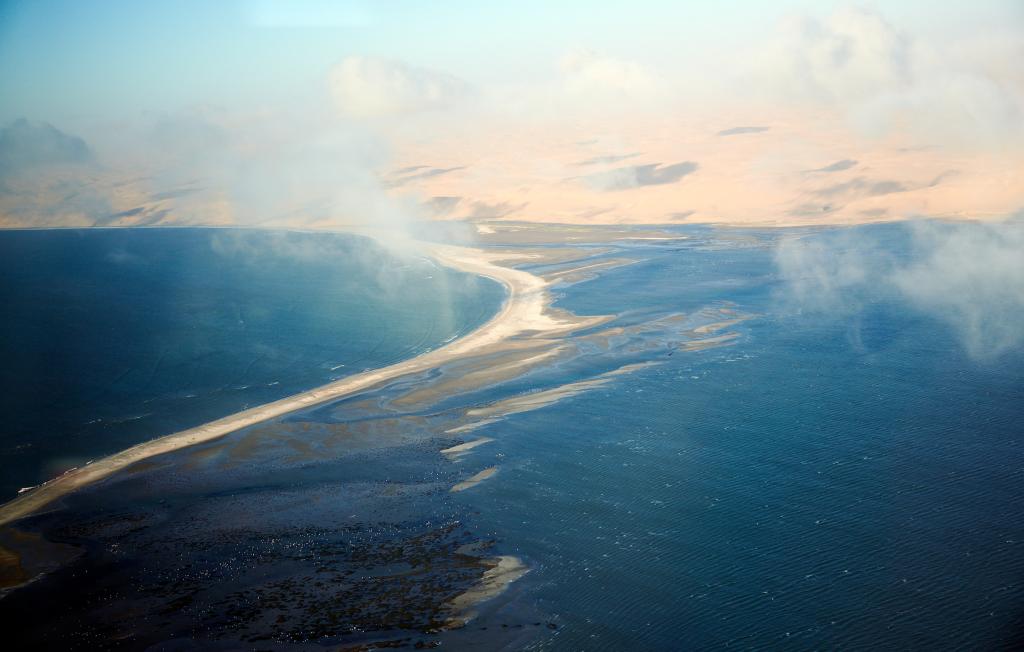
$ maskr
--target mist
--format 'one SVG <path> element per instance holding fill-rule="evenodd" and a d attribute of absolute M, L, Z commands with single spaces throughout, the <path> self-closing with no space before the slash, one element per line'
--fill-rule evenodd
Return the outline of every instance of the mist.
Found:
<path fill-rule="evenodd" d="M 882 300 L 897 300 L 922 314 L 946 324 L 955 333 L 968 355 L 979 360 L 993 359 L 1024 344 L 1024 215 L 1002 221 L 985 223 L 920 220 L 890 227 L 845 229 L 827 237 L 784 238 L 775 250 L 775 263 L 783 284 L 778 297 L 790 313 L 830 314 L 839 319 L 854 320 L 871 305 Z M 890 239 L 906 239 L 907 252 L 892 247 Z"/>
<path fill-rule="evenodd" d="M 93 123 L 77 134 L 51 124 L 18 119 L 0 128 L 0 226 L 22 228 L 111 226 L 223 226 L 277 229 L 356 230 L 371 234 L 391 246 L 404 247 L 418 224 L 430 215 L 426 197 L 416 191 L 392 192 L 393 146 L 377 125 L 341 110 L 329 101 L 330 88 L 325 84 L 322 103 L 299 110 L 262 108 L 236 112 L 212 106 L 195 106 L 140 115 L 113 123 Z"/>
<path fill-rule="evenodd" d="M 106 18 L 83 21 L 30 2 L 11 5 L 9 37 L 0 41 L 0 127 L 16 137 L 18 124 L 40 125 L 28 151 L 17 138 L 0 137 L 0 227 L 205 225 L 310 228 L 364 227 L 402 233 L 429 220 L 511 219 L 529 222 L 653 224 L 672 220 L 685 211 L 690 222 L 789 225 L 846 224 L 927 216 L 988 219 L 1005 217 L 1024 205 L 1024 79 L 1016 62 L 1024 55 L 1024 23 L 1014 2 L 960 9 L 893 2 L 872 9 L 803 1 L 785 9 L 770 3 L 748 3 L 742 12 L 694 2 L 664 6 L 608 5 L 599 13 L 551 6 L 543 33 L 525 14 L 482 5 L 456 10 L 298 1 L 279 6 L 271 2 L 95 9 Z M 49 48 L 58 27 L 89 47 Z M 129 41 L 151 64 L 123 56 Z M 162 25 L 177 25 L 176 39 L 166 39 Z M 499 24 L 506 39 L 492 37 Z"/>

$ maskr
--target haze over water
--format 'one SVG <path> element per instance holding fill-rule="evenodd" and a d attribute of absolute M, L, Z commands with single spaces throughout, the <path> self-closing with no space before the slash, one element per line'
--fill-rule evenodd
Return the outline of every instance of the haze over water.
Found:
<path fill-rule="evenodd" d="M 66 499 L 71 512 L 34 519 L 32 527 L 61 542 L 94 542 L 82 558 L 5 599 L 6 614 L 24 623 L 25 640 L 63 641 L 130 630 L 137 645 L 185 635 L 199 642 L 270 639 L 298 645 L 396 636 L 394 608 L 434 614 L 430 601 L 464 582 L 465 559 L 450 552 L 484 539 L 495 553 L 516 555 L 531 569 L 462 630 L 433 635 L 451 645 L 527 645 L 547 649 L 799 648 L 809 646 L 907 648 L 995 647 L 1019 640 L 1024 523 L 1017 501 L 1023 457 L 1019 449 L 1024 352 L 1018 345 L 991 358 L 970 355 L 960 332 L 934 314 L 908 307 L 890 288 L 864 289 L 857 313 L 816 312 L 792 298 L 796 282 L 779 258 L 787 243 L 810 247 L 861 241 L 865 255 L 914 259 L 909 229 L 885 226 L 814 233 L 687 228 L 675 231 L 689 240 L 620 242 L 586 264 L 625 256 L 636 262 L 557 287 L 557 306 L 582 314 L 617 314 L 613 327 L 642 329 L 611 348 L 591 348 L 586 330 L 579 335 L 581 357 L 535 369 L 528 379 L 435 398 L 431 408 L 407 403 L 417 384 L 399 383 L 230 435 L 222 442 L 182 451 Z M 479 406 L 584 380 L 626 361 L 652 365 L 460 434 L 455 441 L 494 439 L 451 462 L 436 451 L 454 443 L 444 432 L 466 405 Z M 712 349 L 684 350 L 672 332 L 650 326 L 681 312 L 685 329 L 715 320 L 720 312 L 749 317 L 733 328 L 740 336 Z M 116 616 L 118 604 L 187 605 L 149 627 Z M 399 607 L 387 587 L 423 562 L 433 570 L 413 572 L 422 600 Z M 448 487 L 489 466 L 499 473 L 469 490 L 449 495 Z M 97 608 L 88 570 L 103 573 L 111 612 Z M 462 300 L 494 306 L 485 284 Z M 166 582 L 183 558 L 191 570 L 174 583 Z M 536 274 L 561 266 L 525 265 Z M 191 233 L 191 245 L 204 247 L 208 241 Z M 275 617 L 274 635 L 261 624 Z"/>
<path fill-rule="evenodd" d="M 568 290 L 560 305 L 583 312 L 694 309 L 715 297 L 759 315 L 744 324 L 742 340 L 727 348 L 674 356 L 618 384 L 497 425 L 490 431 L 514 469 L 479 492 L 482 526 L 505 534 L 518 553 L 540 566 L 517 586 L 517 598 L 559 615 L 566 627 L 542 649 L 804 649 L 808 648 L 909 649 L 995 648 L 1019 643 L 1024 626 L 1024 517 L 1019 504 L 1024 456 L 1020 448 L 1024 410 L 1024 350 L 1018 345 L 998 358 L 972 358 L 954 329 L 938 319 L 907 307 L 884 289 L 867 290 L 863 311 L 852 315 L 798 313 L 786 299 L 787 281 L 780 277 L 771 246 L 742 247 L 700 239 L 686 246 L 644 247 L 646 260 Z M 857 229 L 887 244 L 872 253 L 913 258 L 901 227 Z M 842 240 L 843 234 L 825 232 L 808 241 Z M 768 243 L 785 235 L 746 232 Z"/>
<path fill-rule="evenodd" d="M 2 0 L 0 23 L 0 615 L 7 649 L 224 650 L 375 650 L 1024 649 L 1024 642 L 1024 167 L 1024 2 L 1017 0 L 572 1 L 499 3 L 338 0 Z"/>

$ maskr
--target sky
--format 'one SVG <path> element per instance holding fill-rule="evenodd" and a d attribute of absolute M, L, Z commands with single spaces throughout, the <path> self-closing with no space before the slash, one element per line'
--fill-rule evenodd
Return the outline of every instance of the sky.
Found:
<path fill-rule="evenodd" d="M 83 2 L 0 2 L 0 225 L 259 224 L 326 226 L 355 222 L 392 225 L 420 219 L 495 219 L 589 223 L 705 222 L 774 224 L 843 223 L 927 216 L 995 219 L 1024 209 L 1024 4 L 1018 1 L 845 3 L 792 1 L 487 3 L 471 2 Z"/>

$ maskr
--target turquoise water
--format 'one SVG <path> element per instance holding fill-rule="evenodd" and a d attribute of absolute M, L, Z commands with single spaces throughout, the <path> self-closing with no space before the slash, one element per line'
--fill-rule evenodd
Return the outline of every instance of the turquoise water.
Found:
<path fill-rule="evenodd" d="M 637 260 L 584 283 L 556 287 L 557 305 L 581 314 L 617 314 L 611 327 L 658 324 L 668 317 L 726 309 L 746 315 L 731 346 L 684 352 L 671 328 L 652 327 L 609 347 L 580 343 L 583 355 L 505 384 L 441 396 L 426 408 L 397 403 L 410 389 L 444 376 L 444 371 L 294 415 L 158 459 L 155 464 L 70 496 L 66 511 L 32 518 L 24 527 L 86 550 L 78 560 L 0 602 L 3 619 L 17 623 L 15 642 L 119 641 L 115 647 L 311 649 L 385 639 L 406 647 L 439 642 L 447 648 L 595 650 L 738 649 L 983 649 L 1019 647 L 1024 626 L 1024 514 L 1019 507 L 1024 477 L 1024 351 L 1013 346 L 994 356 L 975 356 L 944 316 L 910 307 L 888 287 L 857 288 L 856 310 L 816 311 L 792 302 L 792 279 L 778 265 L 778 243 L 798 235 L 827 247 L 848 247 L 848 229 L 793 233 L 685 228 L 689 241 L 616 245 L 604 256 Z M 540 409 L 515 414 L 472 433 L 495 439 L 454 464 L 438 453 L 454 441 L 442 432 L 463 418 L 463 410 L 518 393 L 573 382 L 633 361 L 655 364 Z M 437 606 L 473 584 L 462 546 L 482 543 L 489 554 L 518 555 L 531 570 L 462 630 L 437 633 Z M 914 258 L 909 232 L 897 225 L 853 230 L 888 260 Z M 493 465 L 499 474 L 469 491 L 449 494 L 452 484 Z"/>
<path fill-rule="evenodd" d="M 477 327 L 496 311 L 504 292 L 496 283 L 439 267 L 428 260 L 390 251 L 365 238 L 345 235 L 199 229 L 147 230 L 0 231 L 0 302 L 5 307 L 0 334 L 0 407 L 5 417 L 0 436 L 0 498 L 51 478 L 75 466 L 144 441 L 301 391 L 367 368 L 377 368 L 417 355 Z"/>

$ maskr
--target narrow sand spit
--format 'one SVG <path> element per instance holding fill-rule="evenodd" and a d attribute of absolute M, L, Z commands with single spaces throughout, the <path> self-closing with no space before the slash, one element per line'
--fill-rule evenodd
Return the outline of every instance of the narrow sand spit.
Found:
<path fill-rule="evenodd" d="M 440 452 L 453 461 L 467 454 L 473 449 L 481 445 L 494 441 L 494 439 L 487 437 L 482 437 L 477 439 L 441 450 Z"/>
<path fill-rule="evenodd" d="M 498 471 L 498 467 L 490 467 L 479 472 L 467 479 L 454 485 L 450 490 L 450 492 L 460 492 L 469 489 L 494 476 Z"/>
<path fill-rule="evenodd" d="M 471 431 L 496 422 L 510 415 L 537 410 L 551 405 L 559 401 L 608 384 L 616 377 L 658 364 L 654 362 L 644 362 L 626 365 L 591 378 L 565 384 L 544 390 L 523 393 L 466 411 L 466 417 L 479 419 L 448 430 L 444 433 L 454 435 Z"/>
<path fill-rule="evenodd" d="M 742 317 L 703 325 L 697 327 L 692 330 L 693 333 L 702 335 L 709 334 L 716 332 L 745 321 L 748 317 Z"/>
<path fill-rule="evenodd" d="M 729 332 L 724 334 L 697 340 L 694 340 L 682 343 L 679 347 L 682 350 L 692 352 L 718 347 L 729 343 L 735 340 L 739 337 L 739 333 L 733 332 Z"/>
<path fill-rule="evenodd" d="M 453 628 L 463 627 L 477 615 L 474 609 L 475 606 L 504 592 L 510 584 L 526 574 L 529 570 L 518 557 L 505 555 L 488 560 L 491 566 L 483 575 L 479 584 L 454 598 L 448 605 L 453 615 L 448 621 L 447 628 Z"/>
<path fill-rule="evenodd" d="M 508 295 L 499 312 L 479 329 L 442 347 L 394 365 L 353 375 L 314 389 L 221 418 L 212 422 L 137 445 L 67 473 L 21 495 L 0 507 L 0 527 L 33 513 L 79 488 L 105 478 L 141 460 L 219 438 L 243 428 L 299 410 L 344 397 L 373 387 L 401 376 L 430 370 L 467 354 L 483 352 L 501 342 L 517 335 L 555 335 L 598 324 L 606 317 L 578 318 L 548 310 L 547 281 L 527 272 L 495 264 L 493 260 L 509 260 L 508 252 L 490 252 L 478 249 L 446 245 L 424 244 L 426 251 L 443 264 L 459 270 L 492 278 L 508 287 Z"/>

